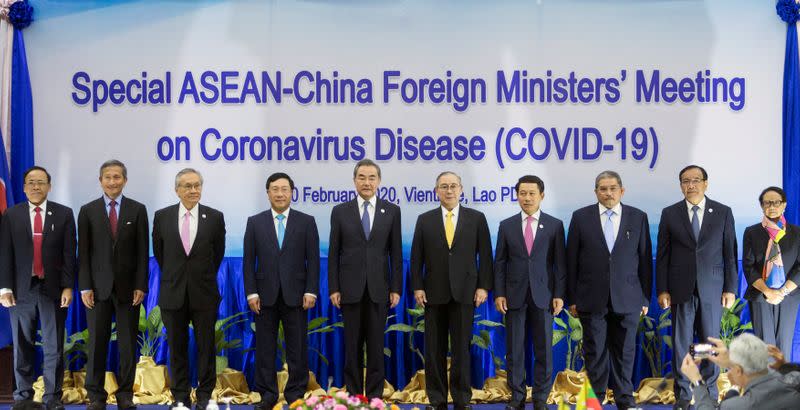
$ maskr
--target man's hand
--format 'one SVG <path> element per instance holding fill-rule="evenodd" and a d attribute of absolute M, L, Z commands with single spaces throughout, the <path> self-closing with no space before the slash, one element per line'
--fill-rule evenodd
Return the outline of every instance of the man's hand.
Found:
<path fill-rule="evenodd" d="M 728 292 L 723 292 L 721 301 L 723 308 L 727 308 L 730 309 L 733 305 L 736 299 L 736 297 L 734 293 Z"/>
<path fill-rule="evenodd" d="M 146 293 L 144 291 L 140 290 L 136 289 L 138 290 L 134 290 L 133 295 L 133 299 L 132 306 L 136 306 L 140 305 L 143 301 Z"/>
<path fill-rule="evenodd" d="M 720 367 L 730 369 L 732 365 L 729 355 L 728 349 L 725 344 L 721 339 L 711 337 L 707 337 L 708 341 L 713 345 L 712 351 L 716 353 L 716 355 L 711 355 L 708 359 Z"/>
<path fill-rule="evenodd" d="M 553 298 L 552 302 L 553 314 L 555 316 L 559 315 L 562 310 L 563 310 L 564 304 L 564 300 L 560 298 Z"/>
<path fill-rule="evenodd" d="M 669 293 L 670 292 L 662 292 L 662 293 L 658 295 L 658 302 L 659 306 L 663 309 L 668 309 L 671 305 L 671 297 Z"/>
<path fill-rule="evenodd" d="M 478 288 L 475 292 L 474 299 L 475 307 L 478 307 L 483 304 L 486 300 L 488 296 L 488 292 L 484 289 Z"/>
<path fill-rule="evenodd" d="M 251 311 L 257 315 L 260 315 L 261 308 L 260 301 L 260 297 L 256 296 L 247 300 L 248 305 Z"/>
<path fill-rule="evenodd" d="M 768 345 L 767 348 L 769 354 L 773 359 L 773 363 L 769 365 L 772 369 L 777 370 L 785 363 L 785 356 L 777 346 L 773 345 Z"/>
<path fill-rule="evenodd" d="M 427 303 L 427 301 L 426 294 L 424 290 L 415 290 L 414 292 L 414 296 L 416 301 L 418 305 L 424 308 Z"/>
<path fill-rule="evenodd" d="M 84 291 L 80 292 L 82 302 L 87 309 L 93 309 L 95 304 L 94 298 L 94 294 L 93 290 L 86 290 L 88 291 Z"/>
<path fill-rule="evenodd" d="M 569 306 L 569 311 L 570 315 L 577 318 L 578 316 L 577 308 L 576 304 L 574 304 Z"/>
<path fill-rule="evenodd" d="M 495 307 L 498 312 L 502 314 L 506 314 L 508 309 L 507 306 L 507 299 L 504 297 L 496 297 L 495 300 Z"/>
<path fill-rule="evenodd" d="M 648 306 L 642 306 L 641 312 L 641 316 L 646 316 L 648 314 L 649 308 Z"/>
<path fill-rule="evenodd" d="M 65 288 L 62 290 L 61 299 L 61 303 L 60 307 L 63 308 L 68 308 L 70 303 L 72 302 L 73 296 L 73 292 L 71 288 Z"/>
<path fill-rule="evenodd" d="M 308 310 L 314 308 L 316 303 L 316 297 L 308 294 L 304 294 L 303 299 L 303 308 L 304 310 Z"/>
<path fill-rule="evenodd" d="M 12 307 L 16 305 L 15 299 L 12 292 L 8 292 L 0 296 L 0 304 L 4 307 L 8 308 Z"/>
<path fill-rule="evenodd" d="M 780 291 L 775 289 L 767 288 L 763 293 L 765 297 L 767 302 L 774 305 L 781 303 L 784 297 Z"/>
<path fill-rule="evenodd" d="M 399 293 L 391 292 L 389 296 L 390 302 L 390 308 L 395 308 L 399 303 L 400 299 L 400 295 Z"/>
<path fill-rule="evenodd" d="M 699 369 L 697 365 L 690 354 L 687 353 L 684 358 L 681 365 L 680 369 L 684 376 L 693 383 L 697 383 L 702 380 Z"/>
<path fill-rule="evenodd" d="M 339 292 L 335 292 L 330 295 L 330 300 L 333 305 L 337 308 L 340 308 L 341 298 L 341 293 Z"/>

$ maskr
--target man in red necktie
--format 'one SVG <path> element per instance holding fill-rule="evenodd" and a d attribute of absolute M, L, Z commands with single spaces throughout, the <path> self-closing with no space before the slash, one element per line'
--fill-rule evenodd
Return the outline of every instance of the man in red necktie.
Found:
<path fill-rule="evenodd" d="M 72 300 L 72 288 L 74 281 L 76 237 L 74 216 L 71 208 L 46 200 L 51 187 L 51 176 L 43 167 L 34 166 L 24 173 L 24 191 L 28 200 L 8 209 L 0 226 L 0 303 L 9 309 L 11 316 L 16 384 L 14 409 L 39 409 L 41 405 L 33 402 L 34 365 L 36 352 L 37 320 L 41 322 L 43 353 L 44 404 L 48 410 L 63 410 L 62 399 L 64 326 L 68 307 Z"/>

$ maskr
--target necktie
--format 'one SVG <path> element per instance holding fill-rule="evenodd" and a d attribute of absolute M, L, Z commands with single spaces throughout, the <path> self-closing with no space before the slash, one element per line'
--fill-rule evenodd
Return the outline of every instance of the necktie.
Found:
<path fill-rule="evenodd" d="M 116 208 L 116 200 L 112 200 L 110 203 L 109 220 L 112 236 L 112 238 L 116 239 L 117 233 L 117 224 L 118 220 Z"/>
<path fill-rule="evenodd" d="M 370 231 L 370 219 L 368 210 L 369 202 L 365 201 L 363 205 L 363 211 L 361 220 L 362 226 L 364 233 L 366 239 L 369 239 Z"/>
<path fill-rule="evenodd" d="M 284 221 L 286 217 L 282 214 L 280 214 L 275 217 L 278 219 L 277 235 L 278 245 L 280 250 L 282 248 L 282 244 L 285 234 L 285 226 Z"/>
<path fill-rule="evenodd" d="M 190 238 L 190 224 L 191 214 L 188 210 L 184 216 L 181 228 L 181 234 L 180 232 L 182 242 L 186 255 L 189 255 L 191 249 Z"/>
<path fill-rule="evenodd" d="M 446 215 L 445 226 L 445 231 L 448 247 L 451 247 L 454 237 L 454 229 L 453 218 L 452 220 L 453 215 L 452 211 L 448 211 Z"/>
<path fill-rule="evenodd" d="M 43 221 L 40 207 L 35 207 L 35 213 L 33 231 L 33 271 L 35 276 L 40 279 L 44 278 L 44 272 L 42 256 L 43 228 Z"/>
<path fill-rule="evenodd" d="M 697 241 L 699 237 L 700 230 L 700 226 L 699 219 L 697 212 L 698 212 L 699 208 L 696 204 L 692 208 L 693 213 L 691 221 L 692 231 L 694 235 L 695 240 Z"/>
<path fill-rule="evenodd" d="M 533 247 L 534 239 L 534 232 L 532 226 L 532 224 L 535 219 L 533 216 L 528 216 L 526 219 L 526 224 L 524 232 L 524 238 L 528 254 L 530 256 Z"/>
<path fill-rule="evenodd" d="M 611 217 L 615 214 L 613 210 L 609 209 L 604 213 L 607 217 L 603 227 L 603 231 L 608 250 L 611 252 L 614 246 L 615 236 L 614 229 L 614 225 Z"/>

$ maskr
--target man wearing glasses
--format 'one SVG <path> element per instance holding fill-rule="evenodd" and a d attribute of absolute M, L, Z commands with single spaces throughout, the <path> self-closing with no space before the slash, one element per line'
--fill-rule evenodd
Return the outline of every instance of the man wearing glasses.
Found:
<path fill-rule="evenodd" d="M 493 265 L 490 235 L 485 214 L 459 205 L 462 192 L 461 178 L 457 174 L 448 171 L 440 174 L 436 180 L 436 189 L 440 202 L 440 206 L 419 216 L 415 228 L 411 254 L 411 278 L 416 302 L 425 309 L 425 358 L 426 390 L 430 403 L 429 409 L 442 410 L 447 408 L 448 388 L 447 367 L 448 335 L 452 354 L 449 383 L 455 410 L 468 409 L 471 398 L 470 375 L 470 343 L 472 334 L 474 309 L 485 302 L 493 281 Z"/>
<path fill-rule="evenodd" d="M 328 265 L 329 296 L 332 304 L 341 309 L 344 324 L 345 354 L 344 376 L 346 388 L 349 394 L 364 394 L 369 398 L 382 398 L 385 377 L 384 362 L 384 333 L 388 309 L 396 307 L 399 302 L 403 283 L 401 230 L 401 212 L 398 206 L 376 196 L 381 179 L 380 167 L 370 159 L 363 159 L 356 164 L 353 173 L 353 179 L 357 194 L 357 198 L 334 207 L 331 215 Z M 366 342 L 366 380 L 363 373 L 364 346 Z"/>
<path fill-rule="evenodd" d="M 28 200 L 8 209 L 3 217 L 0 232 L 0 300 L 3 306 L 9 308 L 14 348 L 14 368 L 16 383 L 13 409 L 40 409 L 41 405 L 33 401 L 34 394 L 33 385 L 35 378 L 34 368 L 36 357 L 37 318 L 41 325 L 41 333 L 44 353 L 42 367 L 44 386 L 43 402 L 48 410 L 63 410 L 62 397 L 62 387 L 64 367 L 63 356 L 64 327 L 68 309 L 73 297 L 76 241 L 74 216 L 71 208 L 46 200 L 51 187 L 51 177 L 45 168 L 34 166 L 24 173 L 24 191 Z"/>
<path fill-rule="evenodd" d="M 687 354 L 695 336 L 700 340 L 719 336 L 722 307 L 728 308 L 733 305 L 738 285 L 737 246 L 733 216 L 730 208 L 706 197 L 705 192 L 708 186 L 708 174 L 701 166 L 689 165 L 679 172 L 680 187 L 685 199 L 662 210 L 658 233 L 656 267 L 656 288 L 661 309 L 672 308 L 673 369 L 680 369 L 682 357 Z M 676 377 L 675 389 L 676 403 L 674 409 L 687 409 L 692 396 L 688 379 L 679 372 L 674 372 Z M 711 361 L 704 361 L 700 367 L 701 374 L 708 384 L 712 398 L 717 396 L 716 382 L 719 370 Z"/>
<path fill-rule="evenodd" d="M 152 238 L 153 253 L 160 267 L 160 289 L 158 301 L 167 331 L 171 388 L 174 398 L 173 407 L 180 403 L 189 406 L 191 389 L 188 364 L 189 322 L 193 325 L 197 349 L 197 366 L 198 382 L 196 394 L 198 410 L 205 409 L 216 383 L 215 358 L 215 325 L 220 296 L 217 284 L 217 273 L 223 258 L 225 249 L 225 224 L 223 214 L 219 211 L 200 204 L 203 180 L 199 172 L 189 167 L 178 172 L 175 178 L 175 191 L 180 200 L 178 204 L 155 211 Z"/>

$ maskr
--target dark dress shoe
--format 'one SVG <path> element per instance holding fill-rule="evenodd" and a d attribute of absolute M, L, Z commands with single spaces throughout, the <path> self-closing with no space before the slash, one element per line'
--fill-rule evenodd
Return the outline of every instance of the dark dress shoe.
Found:
<path fill-rule="evenodd" d="M 447 410 L 447 405 L 445 404 L 440 404 L 442 405 L 438 405 L 434 406 L 430 405 L 425 406 L 425 410 Z"/>
<path fill-rule="evenodd" d="M 538 400 L 534 400 L 533 403 L 533 409 L 536 410 L 547 410 L 548 408 L 547 403 L 544 401 Z"/>
<path fill-rule="evenodd" d="M 53 400 L 49 402 L 48 401 L 46 408 L 48 410 L 65 410 L 65 408 L 63 404 L 60 400 Z"/>
<path fill-rule="evenodd" d="M 117 398 L 117 404 L 118 410 L 129 410 L 136 409 L 136 404 L 129 398 Z"/>
<path fill-rule="evenodd" d="M 524 403 L 519 403 L 521 404 L 510 404 L 505 406 L 505 410 L 524 410 Z"/>
<path fill-rule="evenodd" d="M 98 401 L 95 401 L 91 402 L 86 406 L 86 410 L 105 410 L 106 408 L 106 403 L 104 402 Z"/>
<path fill-rule="evenodd" d="M 18 400 L 13 403 L 13 404 L 11 408 L 13 410 L 28 410 L 33 408 L 34 401 L 30 400 Z"/>
<path fill-rule="evenodd" d="M 676 402 L 673 406 L 673 410 L 688 410 L 690 407 L 690 402 L 685 400 L 681 400 Z"/>
<path fill-rule="evenodd" d="M 454 405 L 454 410 L 470 410 L 472 409 L 471 405 Z"/>
<path fill-rule="evenodd" d="M 278 403 L 270 403 L 262 401 L 260 402 L 255 404 L 254 406 L 254 410 L 272 410 L 275 406 Z"/>

